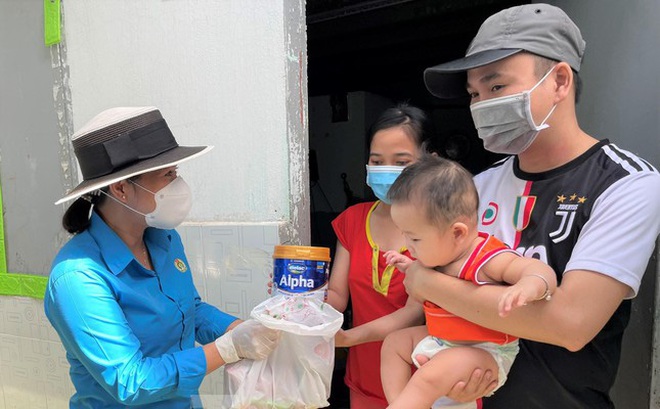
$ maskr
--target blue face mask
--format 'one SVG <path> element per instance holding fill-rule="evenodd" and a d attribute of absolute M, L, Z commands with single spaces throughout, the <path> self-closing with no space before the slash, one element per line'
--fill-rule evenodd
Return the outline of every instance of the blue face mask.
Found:
<path fill-rule="evenodd" d="M 372 190 L 378 199 L 387 204 L 391 204 L 387 196 L 390 188 L 399 175 L 406 166 L 372 166 L 366 165 L 367 174 L 366 183 Z"/>

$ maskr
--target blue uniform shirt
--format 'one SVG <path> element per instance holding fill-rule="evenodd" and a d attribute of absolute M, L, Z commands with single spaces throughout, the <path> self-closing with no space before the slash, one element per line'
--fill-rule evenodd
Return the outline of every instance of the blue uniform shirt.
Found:
<path fill-rule="evenodd" d="M 237 319 L 201 301 L 193 283 L 190 268 L 178 233 L 174 230 L 146 229 L 144 238 L 151 256 L 154 271 L 143 268 L 125 244 L 94 211 L 90 227 L 72 238 L 60 251 L 54 261 L 44 300 L 45 312 L 63 342 L 71 368 L 70 375 L 76 390 L 70 401 L 70 408 L 116 408 L 134 404 L 144 408 L 190 408 L 190 396 L 196 394 L 206 372 L 206 360 L 201 347 L 195 347 L 195 341 L 205 345 L 223 334 L 230 323 Z"/>

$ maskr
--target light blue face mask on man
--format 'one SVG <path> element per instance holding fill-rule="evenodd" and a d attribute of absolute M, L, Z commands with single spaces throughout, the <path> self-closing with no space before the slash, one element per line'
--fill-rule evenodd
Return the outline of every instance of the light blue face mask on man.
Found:
<path fill-rule="evenodd" d="M 390 188 L 394 182 L 406 166 L 374 166 L 366 165 L 367 174 L 366 183 L 372 190 L 378 199 L 387 204 L 391 204 L 391 203 L 387 196 Z"/>

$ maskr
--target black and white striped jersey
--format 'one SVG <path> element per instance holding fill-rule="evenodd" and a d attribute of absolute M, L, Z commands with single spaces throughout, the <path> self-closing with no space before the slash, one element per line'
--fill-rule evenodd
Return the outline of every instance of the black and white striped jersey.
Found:
<path fill-rule="evenodd" d="M 606 141 L 600 142 L 571 162 L 547 172 L 530 174 L 520 170 L 517 157 L 507 157 L 474 178 L 480 197 L 480 230 L 491 234 L 526 256 L 538 258 L 552 266 L 560 283 L 563 274 L 577 270 L 589 270 L 610 276 L 630 287 L 630 299 L 636 294 L 660 230 L 660 173 L 645 160 Z M 484 400 L 484 408 L 613 408 L 608 394 L 615 378 L 619 360 L 621 337 L 629 319 L 630 301 L 625 301 L 594 340 L 579 352 L 573 353 L 563 348 L 521 339 L 521 349 L 505 385 L 491 398 Z"/>

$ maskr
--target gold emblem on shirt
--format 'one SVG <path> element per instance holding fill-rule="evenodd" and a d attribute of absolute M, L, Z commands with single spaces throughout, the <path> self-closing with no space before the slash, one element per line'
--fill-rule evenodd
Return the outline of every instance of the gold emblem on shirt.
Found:
<path fill-rule="evenodd" d="M 178 258 L 174 260 L 174 265 L 181 273 L 185 273 L 188 269 L 186 265 L 183 260 L 182 260 Z"/>

